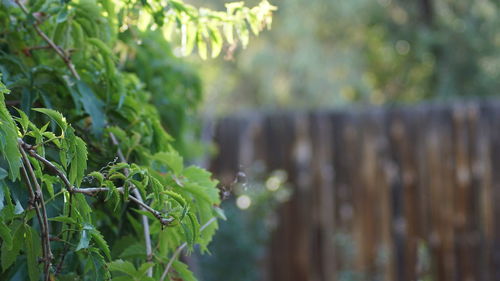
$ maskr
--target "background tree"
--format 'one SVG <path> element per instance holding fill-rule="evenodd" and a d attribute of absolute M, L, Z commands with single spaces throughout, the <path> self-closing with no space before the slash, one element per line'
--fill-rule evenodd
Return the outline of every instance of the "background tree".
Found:
<path fill-rule="evenodd" d="M 352 1 L 302 0 L 275 2 L 280 8 L 274 17 L 273 30 L 260 37 L 243 52 L 239 49 L 234 52 L 234 60 L 223 63 L 219 61 L 204 65 L 203 75 L 210 103 L 219 105 L 219 114 L 246 108 L 311 108 L 349 105 L 353 103 L 376 104 L 412 103 L 424 100 L 445 100 L 458 97 L 484 97 L 498 94 L 500 70 L 497 66 L 500 58 L 500 51 L 498 47 L 499 15 L 500 9 L 498 1 L 488 0 L 480 1 L 422 0 L 418 1 L 396 0 L 356 0 Z"/>

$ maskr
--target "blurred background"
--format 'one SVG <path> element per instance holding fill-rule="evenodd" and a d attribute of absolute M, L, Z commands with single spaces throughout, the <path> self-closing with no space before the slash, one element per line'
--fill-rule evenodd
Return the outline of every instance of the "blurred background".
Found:
<path fill-rule="evenodd" d="M 192 139 L 203 138 L 199 150 L 209 147 L 212 157 L 198 161 L 212 170 L 227 198 L 223 206 L 227 217 L 210 248 L 212 255 L 200 257 L 193 255 L 185 257 L 201 280 L 276 280 L 500 280 L 500 137 L 500 103 L 496 98 L 500 93 L 500 2 L 493 0 L 275 0 L 271 2 L 278 7 L 271 30 L 264 32 L 245 49 L 225 46 L 224 58 L 200 62 L 194 55 L 190 60 L 198 74 L 195 88 L 204 92 L 204 99 L 198 108 L 205 124 Z M 192 1 L 201 5 L 223 10 L 224 0 Z M 257 2 L 247 1 L 250 6 Z"/>

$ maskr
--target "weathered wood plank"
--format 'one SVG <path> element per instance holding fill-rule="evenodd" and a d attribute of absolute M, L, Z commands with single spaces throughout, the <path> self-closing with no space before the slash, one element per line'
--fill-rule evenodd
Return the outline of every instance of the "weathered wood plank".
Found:
<path fill-rule="evenodd" d="M 229 117 L 220 121 L 215 131 L 215 140 L 219 148 L 219 154 L 212 162 L 212 170 L 225 185 L 230 184 L 237 172 L 257 161 L 262 162 L 269 171 L 284 169 L 294 190 L 292 198 L 280 207 L 278 227 L 273 235 L 265 268 L 267 280 L 280 281 L 298 280 L 303 281 L 339 280 L 349 274 L 360 280 L 421 280 L 430 277 L 434 280 L 495 281 L 500 279 L 500 102 L 471 103 L 444 105 L 427 104 L 414 107 L 392 108 L 368 108 L 360 110 L 314 112 L 310 114 L 280 113 L 263 116 Z"/>

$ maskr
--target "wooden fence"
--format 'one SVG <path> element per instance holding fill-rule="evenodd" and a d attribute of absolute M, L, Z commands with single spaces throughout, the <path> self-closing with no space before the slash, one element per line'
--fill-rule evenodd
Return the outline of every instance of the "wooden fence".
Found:
<path fill-rule="evenodd" d="M 307 114 L 291 113 L 278 113 L 262 116 L 228 117 L 219 122 L 215 130 L 215 140 L 219 148 L 219 155 L 211 162 L 211 169 L 224 182 L 229 183 L 240 168 L 248 166 L 255 161 L 264 161 L 268 170 L 285 169 L 293 186 L 293 197 L 279 209 L 279 225 L 273 235 L 266 264 L 266 281 L 368 280 L 398 281 L 423 280 L 446 281 L 462 280 L 500 281 L 500 102 L 488 102 L 444 105 L 429 104 L 412 107 L 384 108 L 361 108 L 342 111 L 324 111 Z"/>

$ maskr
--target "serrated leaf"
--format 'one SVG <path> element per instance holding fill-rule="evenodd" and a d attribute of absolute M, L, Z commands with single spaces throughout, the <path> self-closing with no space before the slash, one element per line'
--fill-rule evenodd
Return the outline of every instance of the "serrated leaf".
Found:
<path fill-rule="evenodd" d="M 163 152 L 155 154 L 154 158 L 156 159 L 160 159 L 172 170 L 175 175 L 179 175 L 182 172 L 183 168 L 183 159 L 177 151 L 171 151 L 169 152 Z"/>
<path fill-rule="evenodd" d="M 92 239 L 94 240 L 97 245 L 105 255 L 108 260 L 111 260 L 110 250 L 108 245 L 106 241 L 102 235 L 98 230 L 94 228 L 94 229 L 91 230 Z"/>
<path fill-rule="evenodd" d="M 44 114 L 48 116 L 64 131 L 66 130 L 68 126 L 65 118 L 61 113 L 52 109 L 44 108 L 33 108 L 33 110 Z"/>
<path fill-rule="evenodd" d="M 108 264 L 108 267 L 110 271 L 116 271 L 124 273 L 130 276 L 134 276 L 138 273 L 137 272 L 134 266 L 131 262 L 127 261 L 124 261 L 120 259 L 118 260 L 116 260 Z"/>
<path fill-rule="evenodd" d="M 165 191 L 162 192 L 162 193 L 167 195 L 171 198 L 175 200 L 181 207 L 185 207 L 187 204 L 184 198 L 179 194 L 173 191 L 167 190 Z"/>
<path fill-rule="evenodd" d="M 187 215 L 188 220 L 182 222 L 182 225 L 184 232 L 187 244 L 192 250 L 192 248 L 196 242 L 198 235 L 198 233 L 200 226 L 196 217 L 193 213 L 189 212 Z"/>
<path fill-rule="evenodd" d="M 95 171 L 91 172 L 88 176 L 93 177 L 98 180 L 99 184 L 99 186 L 102 186 L 104 179 L 104 175 L 101 173 L 97 171 Z"/>
<path fill-rule="evenodd" d="M 54 197 L 54 188 L 53 186 L 56 181 L 57 183 L 57 177 L 51 176 L 47 174 L 43 174 L 42 177 L 42 181 L 45 185 L 50 196 L 50 198 Z"/>
<path fill-rule="evenodd" d="M 87 151 L 86 144 L 80 137 L 75 137 L 74 141 L 75 149 L 75 153 L 74 158 L 71 162 L 69 174 L 69 179 L 71 183 L 77 185 L 75 186 L 80 186 L 82 180 L 84 176 L 85 171 L 87 167 Z"/>
<path fill-rule="evenodd" d="M 12 180 L 17 179 L 21 165 L 21 155 L 18 148 L 18 133 L 17 128 L 14 122 L 12 117 L 6 108 L 4 100 L 4 95 L 10 91 L 0 82 L 0 156 L 6 159 L 9 165 L 9 175 Z"/>
<path fill-rule="evenodd" d="M 85 265 L 84 272 L 86 277 L 91 277 L 90 281 L 91 280 L 110 280 L 110 275 L 109 271 L 105 267 L 106 264 L 103 257 L 100 253 L 98 249 L 91 247 L 93 248 L 89 248 L 87 262 Z"/>
<path fill-rule="evenodd" d="M 17 118 L 18 123 L 20 124 L 24 135 L 27 131 L 30 123 L 28 116 L 25 113 L 25 112 L 21 110 L 16 108 L 16 109 L 20 116 L 20 118 Z"/>
<path fill-rule="evenodd" d="M 24 240 L 24 233 L 22 225 L 19 220 L 18 222 L 11 225 L 11 229 L 13 234 L 12 246 L 9 250 L 6 244 L 2 244 L 1 251 L 1 259 L 2 271 L 5 272 L 15 261 L 23 244 Z"/>
<path fill-rule="evenodd" d="M 136 243 L 129 246 L 120 254 L 120 258 L 126 259 L 135 258 L 139 258 L 143 259 L 146 258 L 146 252 L 144 247 L 144 243 L 140 242 L 141 243 Z"/>
<path fill-rule="evenodd" d="M 197 281 L 197 280 L 194 275 L 189 269 L 187 265 L 177 260 L 172 263 L 173 270 L 174 268 L 175 272 L 177 272 L 179 278 L 184 281 Z"/>
<path fill-rule="evenodd" d="M 6 244 L 7 249 L 10 250 L 12 247 L 12 236 L 10 230 L 7 225 L 2 221 L 4 220 L 0 220 L 0 237 L 1 237 L 4 244 Z"/>
<path fill-rule="evenodd" d="M 33 232 L 32 228 L 26 225 L 24 226 L 25 232 L 25 247 L 27 259 L 28 270 L 28 274 L 31 281 L 39 281 L 40 271 L 38 265 L 39 265 L 38 260 L 39 255 L 40 257 L 39 248 L 40 250 L 39 238 L 37 234 Z"/>

